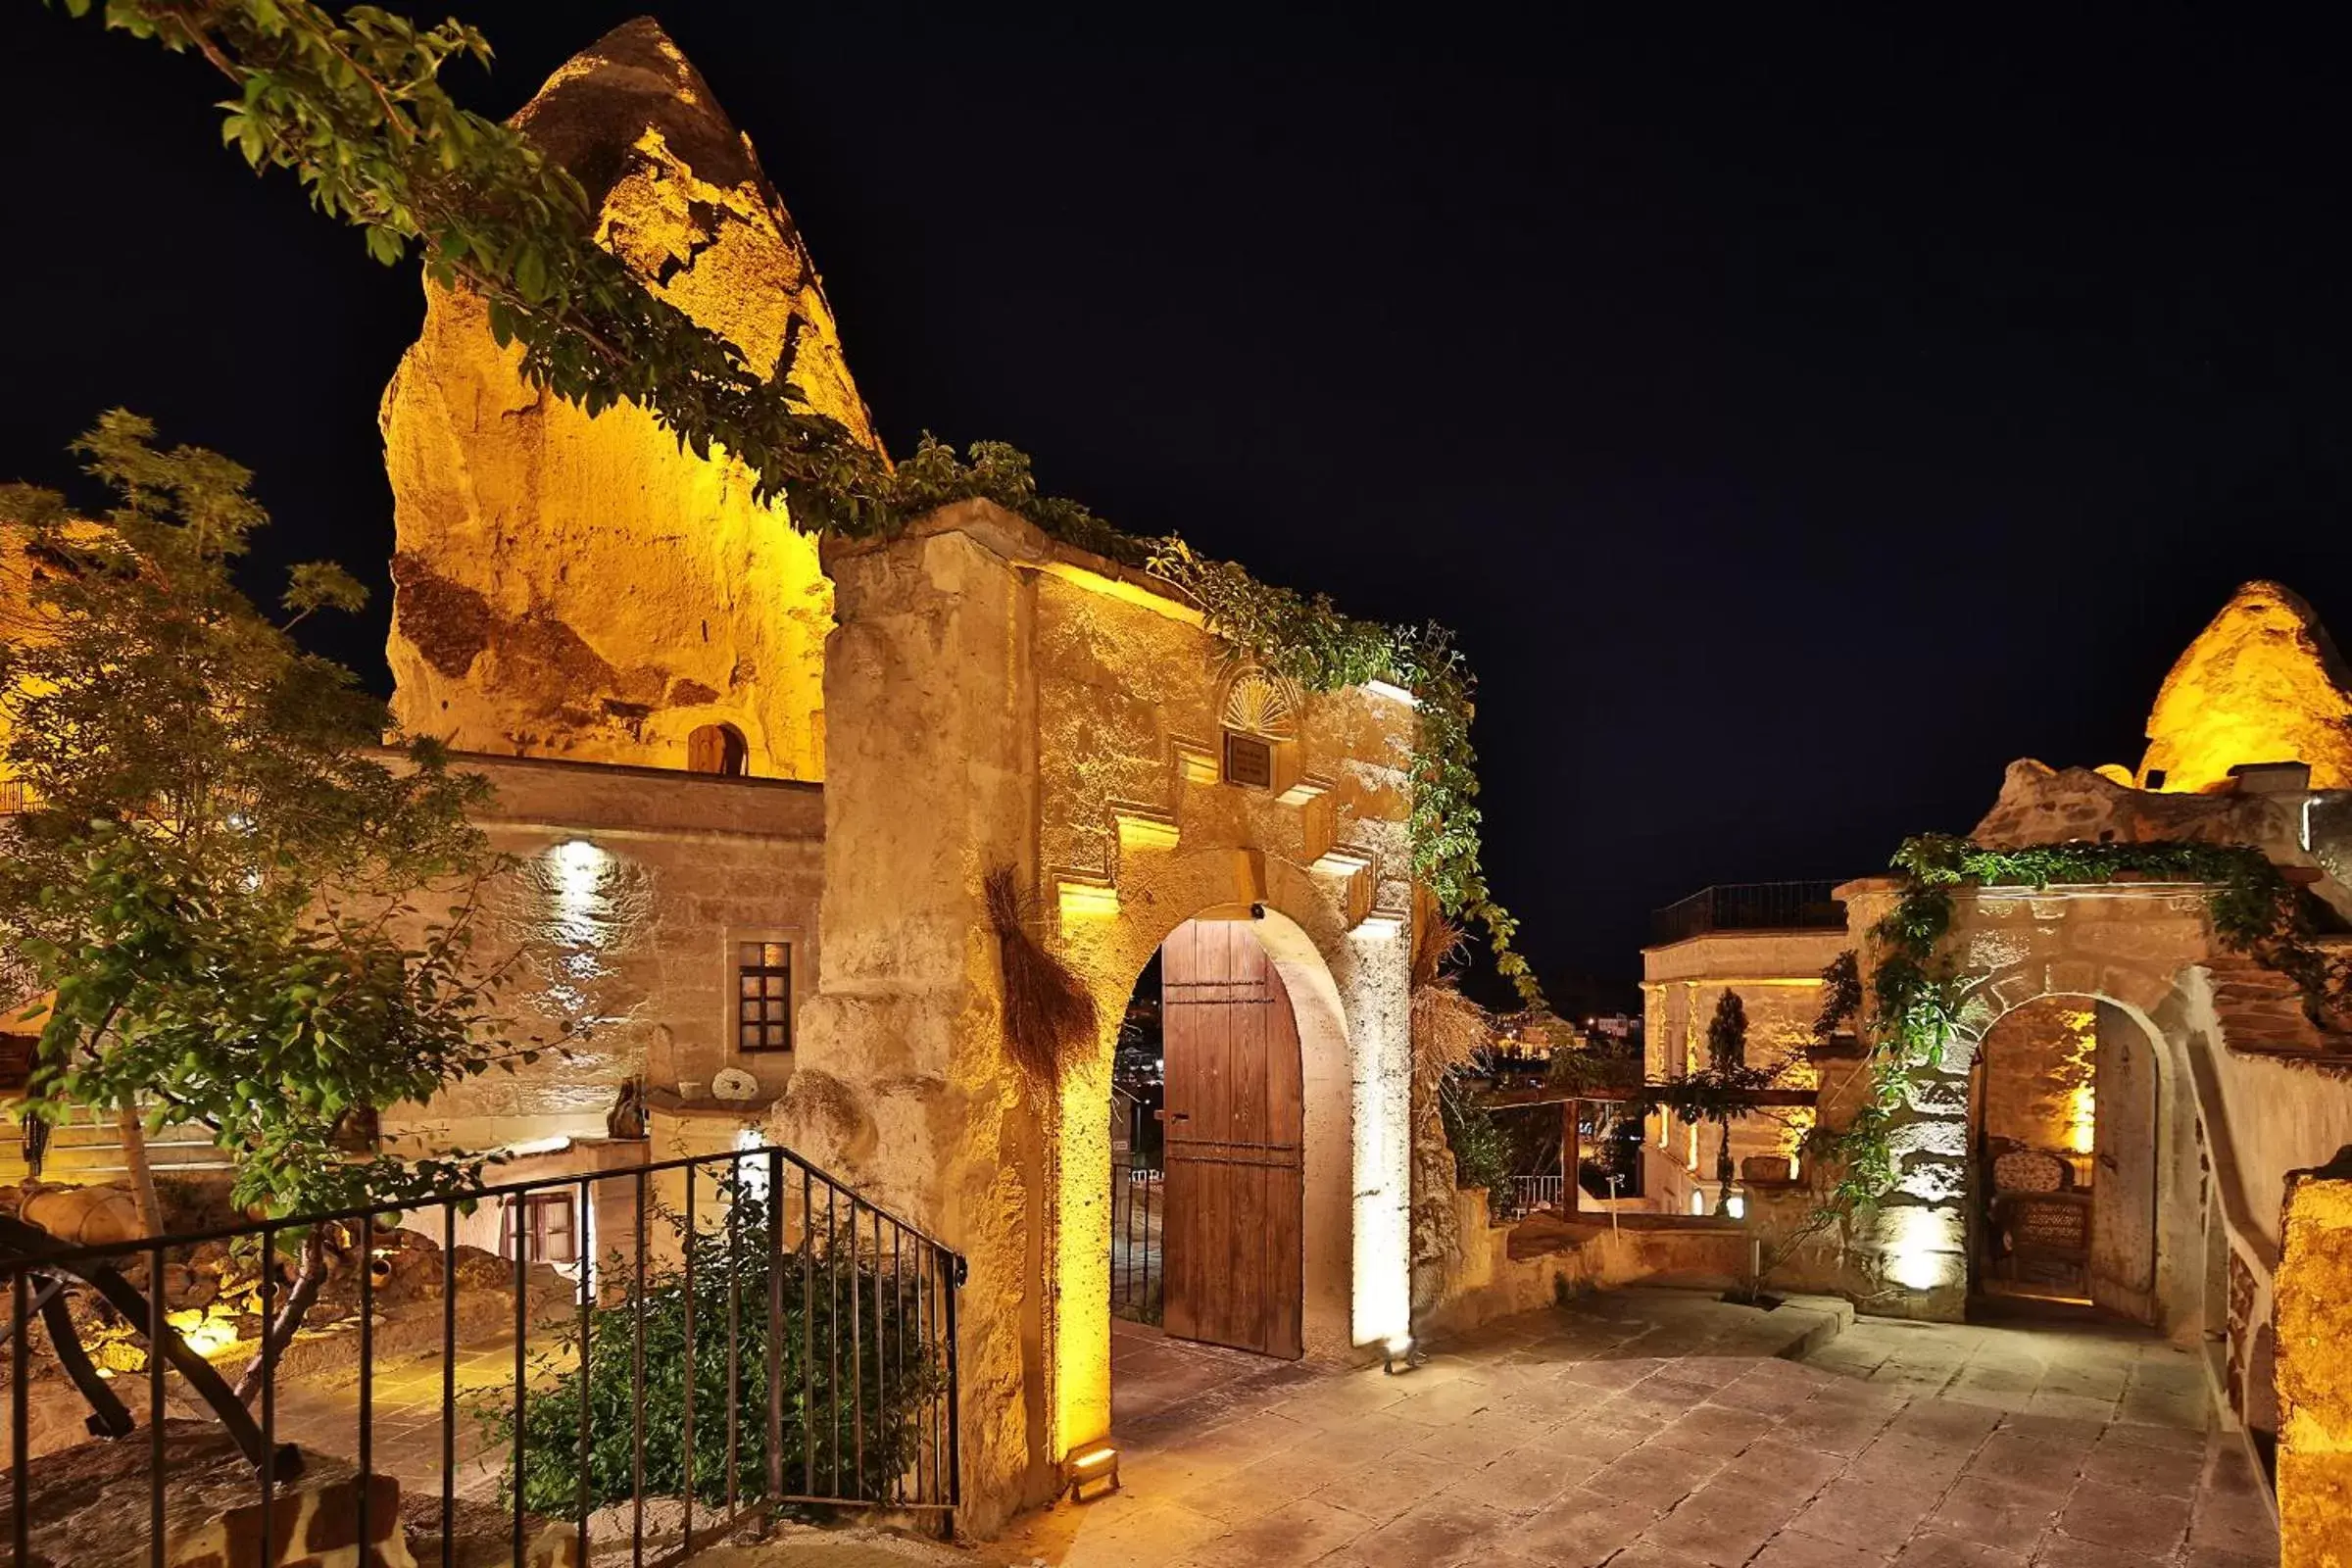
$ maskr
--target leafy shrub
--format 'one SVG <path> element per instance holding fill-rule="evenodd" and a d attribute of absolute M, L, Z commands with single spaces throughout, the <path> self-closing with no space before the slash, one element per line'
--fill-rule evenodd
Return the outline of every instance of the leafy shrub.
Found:
<path fill-rule="evenodd" d="M 687 1243 L 693 1253 L 695 1437 L 693 1494 L 705 1505 L 724 1505 L 728 1493 L 726 1422 L 732 1409 L 737 1426 L 734 1482 L 739 1500 L 762 1496 L 767 1480 L 768 1296 L 770 1267 L 780 1270 L 784 1338 L 781 1352 L 783 1472 L 786 1493 L 885 1498 L 911 1465 L 946 1379 L 924 1337 L 939 1304 L 919 1297 L 914 1278 L 844 1238 L 829 1250 L 820 1234 L 811 1245 L 771 1257 L 769 1203 L 739 1196 L 730 1229 L 701 1230 Z M 588 1433 L 584 1498 L 581 1457 L 582 1379 L 576 1365 L 577 1324 L 565 1325 L 563 1347 L 546 1358 L 564 1369 L 525 1391 L 522 1459 L 525 1506 L 544 1516 L 560 1518 L 634 1496 L 634 1421 L 643 1414 L 643 1492 L 648 1496 L 682 1496 L 685 1493 L 686 1271 L 681 1267 L 648 1273 L 643 1296 L 643 1369 L 639 1375 L 636 1286 L 590 1310 L 586 1391 Z M 512 1448 L 514 1419 L 510 1394 L 480 1412 L 493 1441 Z M 732 1384 L 726 1350 L 733 1295 L 736 1353 Z M 512 1455 L 503 1488 L 513 1494 Z"/>

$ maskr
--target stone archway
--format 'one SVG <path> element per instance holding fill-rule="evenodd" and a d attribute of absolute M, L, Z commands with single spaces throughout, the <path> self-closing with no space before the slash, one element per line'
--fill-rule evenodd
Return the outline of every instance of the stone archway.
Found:
<path fill-rule="evenodd" d="M 1321 1058 L 1346 1085 L 1346 1138 L 1317 1139 L 1344 1172 L 1345 1224 L 1321 1228 L 1345 1257 L 1346 1310 L 1324 1312 L 1323 1349 L 1339 1355 L 1409 1333 L 1409 759 L 1418 716 L 1406 693 L 1362 686 L 1307 696 L 1267 769 L 1229 771 L 1219 763 L 1232 652 L 1160 583 L 1057 544 L 987 502 L 948 508 L 888 540 L 827 543 L 837 614 L 825 661 L 825 862 L 817 986 L 801 1004 L 795 1074 L 771 1120 L 781 1139 L 938 1235 L 969 1262 L 956 1319 L 964 1527 L 985 1537 L 1014 1508 L 1052 1496 L 1069 1452 L 1108 1431 L 1108 1083 L 1116 1024 L 1140 969 L 1176 924 L 1206 909 L 1259 905 L 1297 930 L 1275 957 L 1308 1020 L 1327 1019 Z M 989 874 L 1007 867 L 1037 906 L 1036 933 L 1092 994 L 1102 1026 L 1097 1052 L 1041 1094 L 1004 1051 L 1000 951 L 981 893 Z"/>
<path fill-rule="evenodd" d="M 1972 1282 L 1971 1214 L 1978 1206 L 1971 1166 L 1971 1082 L 1984 1044 L 2003 1017 L 2046 999 L 2079 998 L 2146 1044 L 2157 1110 L 2152 1123 L 2155 1228 L 2151 1276 L 2131 1313 L 2167 1330 L 2188 1332 L 2200 1318 L 2204 1251 L 2198 1173 L 2197 1089 L 2176 1002 L 2183 974 L 2209 959 L 2212 942 L 2201 885 L 2129 883 L 2083 887 L 1964 889 L 1955 893 L 1948 948 L 1965 990 L 1955 1034 L 1940 1061 L 1913 1072 L 1888 1131 L 1896 1167 L 1894 1189 L 1859 1222 L 1848 1260 L 1847 1291 L 1879 1313 L 1946 1320 L 1963 1317 Z M 1901 896 L 1895 880 L 1876 877 L 1839 889 L 1867 976 L 1873 956 L 1865 935 Z M 1840 1103 L 1824 1106 L 1831 1125 L 1843 1124 L 1867 1085 L 1857 1073 Z"/>
<path fill-rule="evenodd" d="M 1061 1452 L 1110 1433 L 1109 1191 L 1110 1071 L 1119 1020 L 1137 978 L 1170 934 L 1192 919 L 1248 919 L 1287 990 L 1298 1027 L 1304 1104 L 1302 1331 L 1307 1357 L 1338 1361 L 1409 1332 L 1408 1144 L 1409 1082 L 1408 1024 L 1395 1009 L 1403 1000 L 1402 932 L 1350 922 L 1332 878 L 1281 860 L 1210 851 L 1125 858 L 1116 914 L 1064 914 L 1065 954 L 1096 994 L 1102 1035 L 1098 1056 L 1064 1081 L 1054 1152 L 1054 1428 Z"/>
<path fill-rule="evenodd" d="M 2165 1223 L 2165 1197 L 2195 1196 L 2193 1173 L 2185 1184 L 2173 1176 L 2183 1155 L 2177 1119 L 2169 1115 L 2186 1081 L 2152 1011 L 2098 993 L 2042 992 L 1984 1019 L 1955 1046 L 1954 1058 L 1972 1067 L 1972 1146 L 1965 1171 L 1964 1214 L 1977 1225 L 2005 1205 L 2012 1225 L 2030 1230 L 2037 1221 L 2080 1226 L 2080 1298 L 2152 1327 L 2187 1323 L 2197 1317 L 2202 1284 L 2189 1260 L 2201 1261 L 2203 1245 L 2195 1213 L 2175 1209 L 2178 1223 Z M 2088 1035 L 2087 1111 L 2060 1106 L 2059 1116 L 2082 1116 L 2081 1127 L 2055 1131 L 2027 1152 L 2069 1159 L 2058 1191 L 2047 1197 L 1994 1194 L 1988 1136 L 2022 1131 L 1995 1126 L 1996 1107 L 2060 1086 L 2017 1082 L 2044 1065 L 2003 1059 L 2002 1047 L 2023 1045 L 2017 1026 L 2057 1009 L 2071 1009 Z M 1989 1250 L 1980 1234 L 1967 1252 L 1969 1294 L 1986 1294 Z M 2120 990 L 2144 995 L 2151 980 L 2110 975 Z M 2182 1299 L 2160 1299 L 2160 1280 L 2186 1289 Z M 2044 1250 L 2064 1250 L 2064 1237 L 2043 1236 Z M 2016 1240 L 2029 1256 L 2036 1248 L 2029 1235 Z"/>

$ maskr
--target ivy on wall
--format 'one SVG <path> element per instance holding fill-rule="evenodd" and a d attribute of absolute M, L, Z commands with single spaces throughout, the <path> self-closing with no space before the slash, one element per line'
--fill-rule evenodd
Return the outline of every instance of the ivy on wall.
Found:
<path fill-rule="evenodd" d="M 1965 885 L 2041 887 L 2146 879 L 2203 884 L 2214 932 L 2228 948 L 2293 979 L 2303 993 L 2306 1009 L 2315 1019 L 2352 1004 L 2352 968 L 2320 951 L 2302 893 L 2261 850 L 2246 845 L 2177 842 L 2062 844 L 1996 850 L 1951 835 L 1922 835 L 1905 841 L 1891 861 L 1905 881 L 1897 904 L 1870 932 L 1878 959 L 1869 990 L 1870 1086 L 1848 1126 L 1831 1137 L 1826 1151 L 1840 1172 L 1824 1207 L 1839 1215 L 1878 1200 L 1893 1186 L 1897 1172 L 1887 1135 L 1911 1073 L 1939 1065 L 1958 1025 L 1966 983 L 1942 945 L 1951 925 L 1954 890 Z M 1858 1006 L 1862 998 L 1851 980 L 1851 954 L 1833 963 L 1834 1002 Z M 1838 1006 L 1825 1009 L 1824 1024 L 1842 1023 Z"/>
<path fill-rule="evenodd" d="M 1004 443 L 979 442 L 962 455 L 928 436 L 897 466 L 809 406 L 784 364 L 764 377 L 725 339 L 653 294 L 594 237 L 594 207 L 577 181 L 513 127 L 460 108 L 437 80 L 445 62 L 493 59 L 481 30 L 453 20 L 428 27 L 369 5 L 335 14 L 308 0 L 105 0 L 105 25 L 204 59 L 231 83 L 220 134 L 256 171 L 290 171 L 320 213 L 361 229 L 370 256 L 389 266 L 415 251 L 434 284 L 478 292 L 500 346 L 518 346 L 524 379 L 595 414 L 625 401 L 643 408 L 699 458 L 720 447 L 751 469 L 761 501 L 784 501 L 795 527 L 856 537 L 886 535 L 950 502 L 986 498 L 1076 547 L 1153 570 L 1198 603 L 1215 634 L 1314 693 L 1385 679 L 1415 694 L 1420 729 L 1408 763 L 1412 870 L 1449 915 L 1476 921 L 1488 935 L 1496 964 L 1530 1007 L 1542 1005 L 1541 988 L 1514 945 L 1516 922 L 1492 897 L 1483 872 L 1475 757 L 1469 742 L 1474 678 L 1445 628 L 1387 626 L 1343 615 L 1328 600 L 1255 582 L 1241 566 L 1197 556 L 1179 539 L 1145 540 L 1123 533 L 1078 503 L 1040 494 L 1027 457 Z M 95 0 L 62 0 L 71 15 L 87 16 Z"/>

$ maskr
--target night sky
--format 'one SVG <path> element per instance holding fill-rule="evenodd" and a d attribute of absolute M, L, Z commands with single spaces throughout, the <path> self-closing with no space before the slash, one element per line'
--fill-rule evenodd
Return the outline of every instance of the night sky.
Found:
<path fill-rule="evenodd" d="M 676 1 L 659 14 L 757 146 L 823 269 L 856 376 L 889 440 L 1006 438 L 1035 455 L 1042 480 L 1138 532 L 1171 531 L 1366 615 L 1449 622 L 1478 668 L 1491 878 L 1556 992 L 1576 973 L 1630 980 L 1650 909 L 1709 882 L 1866 873 L 1909 831 L 1970 827 L 2012 758 L 2136 762 L 2145 710 L 2173 657 L 2242 578 L 2279 577 L 2352 634 L 2352 250 L 2341 151 L 2352 142 L 2334 53 L 2318 36 L 2122 25 L 2075 36 L 1964 12 L 1939 30 L 1723 28 L 1704 8 L 1638 24 L 1591 7 L 1514 15 L 1424 6 L 1391 27 L 1353 6 L 1292 15 L 1136 6 L 950 22 L 897 6 Z M 374 419 L 380 389 L 422 314 L 415 267 L 381 270 L 280 176 L 258 181 L 218 145 L 217 79 L 196 64 L 16 0 L 0 10 L 12 132 L 0 150 L 8 221 L 0 476 L 66 482 L 65 442 L 116 403 L 252 466 L 277 524 L 258 565 L 330 553 L 379 589 L 372 615 L 318 639 L 381 686 L 391 509 Z M 452 78 L 476 107 L 504 114 L 631 6 L 476 3 L 501 63 Z"/>

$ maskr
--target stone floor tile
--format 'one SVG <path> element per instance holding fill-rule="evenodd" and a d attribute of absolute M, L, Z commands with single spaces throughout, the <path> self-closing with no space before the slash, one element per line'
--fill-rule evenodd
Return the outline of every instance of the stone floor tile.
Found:
<path fill-rule="evenodd" d="M 1613 1425 L 1596 1412 L 1591 1415 L 1573 1416 L 1546 1430 L 1533 1441 L 1550 1451 L 1594 1457 L 1607 1463 L 1642 1446 L 1653 1432 Z"/>
<path fill-rule="evenodd" d="M 1966 1476 L 1944 1495 L 1924 1521 L 1927 1529 L 1985 1546 L 2029 1555 L 2048 1533 L 2065 1501 L 2062 1494 L 2025 1489 L 2012 1482 Z"/>
<path fill-rule="evenodd" d="M 1446 1427 L 1494 1403 L 1502 1394 L 1482 1383 L 1458 1381 L 1430 1386 L 1387 1408 L 1386 1413 L 1429 1427 Z"/>
<path fill-rule="evenodd" d="M 1979 1407 L 1942 1400 L 1916 1400 L 1894 1416 L 1887 1430 L 1893 1434 L 1974 1446 L 2009 1419 Z"/>
<path fill-rule="evenodd" d="M 1482 1467 L 1514 1448 L 1524 1446 L 1534 1430 L 1526 1422 L 1490 1409 L 1482 1409 L 1456 1423 L 1430 1431 L 1398 1451 L 1432 1456 L 1465 1468 Z"/>
<path fill-rule="evenodd" d="M 1596 1359 L 1573 1363 L 1563 1368 L 1559 1376 L 1566 1380 L 1606 1389 L 1623 1390 L 1658 1371 L 1664 1362 L 1648 1358 L 1622 1358 L 1618 1359 Z"/>
<path fill-rule="evenodd" d="M 2070 1448 L 2085 1454 L 2102 1441 L 2107 1429 L 2106 1424 L 2041 1411 L 2009 1416 L 2002 1421 L 2000 1430 L 2003 1435 Z"/>
<path fill-rule="evenodd" d="M 1560 1453 L 1534 1447 L 1511 1451 L 1486 1466 L 1459 1479 L 1446 1489 L 1444 1494 L 1521 1515 L 1536 1513 L 1575 1486 L 1587 1481 L 1602 1467 L 1603 1461 L 1590 1456 Z"/>
<path fill-rule="evenodd" d="M 1369 1462 L 1309 1494 L 1311 1500 L 1345 1509 L 1377 1523 L 1385 1522 L 1459 1480 L 1464 1467 L 1439 1458 L 1399 1453 Z"/>
<path fill-rule="evenodd" d="M 1686 1497 L 1673 1511 L 1647 1528 L 1642 1539 L 1650 1544 L 1716 1568 L 1740 1568 L 1780 1530 L 1794 1509 L 1791 1500 L 1780 1489 L 1710 1483 Z"/>
<path fill-rule="evenodd" d="M 1607 1464 L 1585 1483 L 1589 1490 L 1613 1499 L 1642 1504 L 1655 1513 L 1665 1511 L 1696 1489 L 1722 1466 L 1718 1456 L 1680 1449 L 1644 1446 Z"/>
<path fill-rule="evenodd" d="M 2186 1498 L 2195 1495 L 2206 1468 L 2205 1453 L 2133 1446 L 2103 1442 L 2085 1458 L 2082 1474 L 2086 1481 L 2121 1486 L 2168 1497 Z"/>
<path fill-rule="evenodd" d="M 1299 1500 L 1210 1542 L 1178 1559 L 1187 1568 L 1301 1568 L 1375 1527 L 1368 1518 L 1310 1498 Z"/>
<path fill-rule="evenodd" d="M 1608 1568 L 1708 1568 L 1698 1560 L 1638 1541 L 1608 1560 Z"/>
<path fill-rule="evenodd" d="M 2177 1425 L 2164 1425 L 2121 1419 L 2105 1428 L 2100 1440 L 2101 1446 L 2118 1445 L 2177 1451 L 2203 1453 L 2209 1437 L 2204 1427 L 2189 1428 Z"/>
<path fill-rule="evenodd" d="M 1930 1532 L 1916 1536 L 1902 1547 L 1893 1560 L 1895 1568 L 2025 1568 L 2030 1559 L 2026 1556 L 1951 1536 Z"/>
<path fill-rule="evenodd" d="M 1778 1429 L 1773 1417 L 1761 1412 L 1712 1404 L 1699 1404 L 1666 1425 L 1645 1441 L 1652 1445 L 1725 1456 L 1735 1454 L 1759 1438 Z"/>
<path fill-rule="evenodd" d="M 2087 1455 L 2082 1449 L 2036 1441 L 2007 1430 L 1997 1432 L 1969 1457 L 1963 1475 L 2064 1497 L 2074 1487 Z"/>
<path fill-rule="evenodd" d="M 1300 1440 L 1293 1452 L 1324 1452 L 1356 1465 L 1412 1446 L 1431 1433 L 1429 1428 L 1389 1414 L 1387 1410 L 1378 1410 L 1340 1427 L 1330 1427 Z"/>
<path fill-rule="evenodd" d="M 1794 1531 L 1783 1531 L 1752 1560 L 1748 1568 L 1886 1568 L 1887 1554 L 1810 1537 Z"/>
<path fill-rule="evenodd" d="M 1783 1488 L 1796 1504 L 1804 1501 L 1847 1467 L 1842 1457 L 1785 1444 L 1772 1436 L 1752 1444 L 1718 1472 L 1714 1480 L 1741 1485 L 1768 1485 Z"/>
<path fill-rule="evenodd" d="M 1639 1504 L 1619 1501 L 1580 1489 L 1557 1500 L 1502 1537 L 1500 1548 L 1556 1568 L 1596 1568 L 1635 1540 L 1655 1519 L 1654 1511 Z"/>
<path fill-rule="evenodd" d="M 2051 1391 L 2046 1388 L 2034 1394 L 2028 1404 L 2028 1413 L 2084 1422 L 2094 1425 L 2102 1424 L 2114 1417 L 2117 1407 L 2114 1401 Z"/>
<path fill-rule="evenodd" d="M 2267 1553 L 2251 1554 L 2197 1545 L 2193 1542 L 2179 1560 L 2181 1568 L 2278 1568 L 2279 1557 L 2275 1547 Z"/>
<path fill-rule="evenodd" d="M 1846 1476 L 1831 1483 L 1790 1522 L 1791 1530 L 1850 1546 L 1889 1553 L 1907 1540 L 1936 1503 L 1941 1487 L 1906 1491 L 1898 1481 Z"/>
<path fill-rule="evenodd" d="M 2215 1552 L 2261 1556 L 2276 1560 L 2279 1550 L 2278 1532 L 2271 1505 L 2263 1498 L 2252 1496 L 2200 1497 L 2192 1517 L 2189 1534 L 2190 1547 Z"/>
<path fill-rule="evenodd" d="M 2152 1563 L 2170 1559 L 2151 1559 L 2141 1553 L 2079 1541 L 2060 1534 L 2051 1536 L 2034 1560 L 2035 1568 L 2152 1568 Z"/>
<path fill-rule="evenodd" d="M 1773 1378 L 1763 1378 L 1752 1373 L 1723 1385 L 1709 1396 L 1713 1403 L 1746 1409 L 1778 1417 L 1785 1416 L 1813 1396 L 1810 1388 Z"/>
<path fill-rule="evenodd" d="M 1417 1568 L 1446 1568 L 1474 1552 L 1482 1555 L 1520 1522 L 1512 1515 L 1454 1495 L 1441 1494 L 1420 1503 L 1387 1523 L 1348 1544 L 1348 1549 L 1374 1564 L 1413 1565 Z"/>
<path fill-rule="evenodd" d="M 1363 1462 L 1342 1454 L 1301 1448 L 1274 1456 L 1268 1460 L 1200 1482 L 1174 1494 L 1176 1502 L 1236 1527 L 1340 1481 L 1360 1468 Z"/>
<path fill-rule="evenodd" d="M 1855 1455 L 1876 1439 L 1897 1413 L 1893 1408 L 1850 1405 L 1820 1396 L 1794 1408 L 1782 1420 L 1777 1436 L 1782 1442 L 1842 1455 Z"/>
<path fill-rule="evenodd" d="M 2085 1481 L 2078 1486 L 2059 1517 L 2058 1531 L 2078 1541 L 2141 1552 L 2147 1560 L 2158 1560 L 2181 1544 L 2190 1521 L 2189 1502 Z"/>
<path fill-rule="evenodd" d="M 1057 1568 L 1155 1568 L 1174 1562 L 1229 1530 L 1227 1523 L 1179 1505 L 1153 1504 L 1100 1530 L 1082 1526 L 1061 1549 Z"/>

